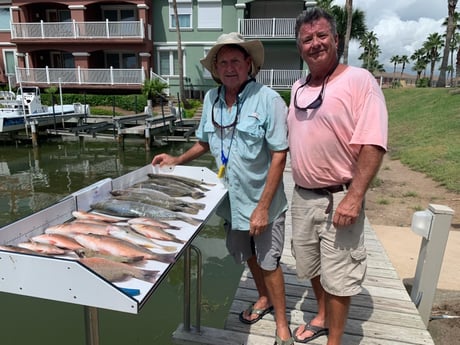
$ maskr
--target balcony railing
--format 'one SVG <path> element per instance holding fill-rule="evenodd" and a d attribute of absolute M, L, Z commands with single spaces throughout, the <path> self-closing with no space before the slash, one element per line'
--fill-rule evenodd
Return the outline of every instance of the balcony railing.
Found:
<path fill-rule="evenodd" d="M 145 70 L 141 68 L 137 69 L 120 69 L 110 68 L 104 69 L 66 68 L 22 68 L 16 67 L 16 76 L 11 76 L 11 82 L 17 84 L 22 83 L 35 85 L 45 87 L 52 85 L 69 85 L 74 86 L 97 85 L 114 85 L 137 86 L 142 87 L 147 76 Z M 306 76 L 306 71 L 298 70 L 280 70 L 273 69 L 269 70 L 261 70 L 256 77 L 257 81 L 275 89 L 290 89 L 294 82 L 300 78 Z M 165 79 L 158 75 L 150 71 L 148 77 L 151 79 L 159 79 L 169 85 L 169 80 Z"/>
<path fill-rule="evenodd" d="M 106 20 L 99 22 L 45 22 L 41 21 L 36 23 L 11 23 L 12 28 L 11 35 L 12 39 L 113 39 L 111 38 L 120 39 L 144 39 L 144 25 L 143 21 L 127 21 L 115 22 Z"/>
<path fill-rule="evenodd" d="M 238 28 L 239 32 L 245 37 L 270 38 L 295 38 L 295 26 L 296 18 L 262 18 L 260 19 L 239 19 L 238 24 Z"/>
<path fill-rule="evenodd" d="M 278 70 L 272 69 L 270 70 L 262 70 L 258 73 L 256 77 L 257 81 L 274 89 L 288 89 L 290 90 L 295 81 L 305 76 L 307 72 L 303 70 Z"/>
<path fill-rule="evenodd" d="M 101 69 L 87 69 L 78 67 L 76 68 L 16 68 L 16 77 L 17 83 L 23 83 L 34 84 L 38 86 L 43 85 L 104 85 L 143 85 L 146 75 L 145 70 L 141 68 L 137 69 L 117 69 L 113 68 Z"/>

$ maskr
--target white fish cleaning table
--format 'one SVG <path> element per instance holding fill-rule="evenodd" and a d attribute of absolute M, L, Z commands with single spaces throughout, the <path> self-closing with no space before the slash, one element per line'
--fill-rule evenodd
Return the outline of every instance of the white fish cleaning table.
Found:
<path fill-rule="evenodd" d="M 45 256 L 0 250 L 0 291 L 15 294 L 83 305 L 85 309 L 85 319 L 87 334 L 87 345 L 98 345 L 98 328 L 97 309 L 102 308 L 128 313 L 137 314 L 168 273 L 174 264 L 151 260 L 147 260 L 141 269 L 158 271 L 157 280 L 153 283 L 133 278 L 126 281 L 114 283 L 107 280 L 79 262 L 76 255 L 72 254 L 61 256 Z M 187 201 L 204 203 L 205 207 L 192 217 L 201 220 L 197 226 L 178 220 L 167 222 L 181 229 L 174 230 L 174 234 L 185 243 L 164 242 L 166 244 L 176 246 L 175 261 L 184 253 L 184 285 L 185 291 L 184 324 L 190 323 L 190 259 L 192 242 L 220 204 L 226 195 L 227 191 L 214 172 L 206 168 L 189 166 L 177 166 L 159 171 L 151 165 L 146 166 L 114 179 L 108 178 L 75 192 L 52 206 L 5 226 L 0 229 L 0 245 L 16 245 L 42 233 L 50 226 L 61 224 L 73 219 L 72 211 L 90 211 L 92 204 L 111 198 L 110 191 L 128 188 L 137 183 L 147 180 L 149 173 L 161 173 L 191 178 L 211 184 L 203 186 L 210 190 L 205 192 L 205 197 L 197 200 L 187 197 L 180 198 Z M 195 249 L 199 259 L 201 254 Z M 197 306 L 197 315 L 199 316 L 199 306 Z M 197 269 L 201 270 L 200 262 Z"/>

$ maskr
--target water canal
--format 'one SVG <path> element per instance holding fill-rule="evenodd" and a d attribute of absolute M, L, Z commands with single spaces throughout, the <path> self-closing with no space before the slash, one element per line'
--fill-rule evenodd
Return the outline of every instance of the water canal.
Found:
<path fill-rule="evenodd" d="M 15 146 L 6 145 L 0 146 L 0 227 L 48 206 L 75 191 L 107 177 L 114 178 L 150 163 L 154 154 L 163 150 L 176 155 L 189 147 L 189 143 L 173 144 L 146 152 L 141 142 L 127 142 L 122 150 L 113 142 L 81 142 L 55 142 L 43 143 L 37 150 L 26 144 Z M 0 293 L 0 329 L 2 345 L 46 344 L 51 345 L 82 345 L 86 342 L 83 306 L 4 293 Z M 148 345 L 172 345 L 171 334 L 182 321 L 183 279 L 182 260 L 179 260 L 146 304 L 137 315 L 99 309 L 100 345 Z M 236 265 L 226 252 L 220 218 L 213 217 L 193 242 L 203 253 L 203 269 L 202 326 L 222 327 L 243 267 Z M 192 163 L 215 170 L 213 160 L 209 155 Z"/>

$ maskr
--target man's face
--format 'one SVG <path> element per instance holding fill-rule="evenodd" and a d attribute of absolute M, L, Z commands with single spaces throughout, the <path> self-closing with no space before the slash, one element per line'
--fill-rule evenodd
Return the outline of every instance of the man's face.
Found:
<path fill-rule="evenodd" d="M 217 53 L 215 65 L 216 72 L 222 82 L 223 85 L 229 88 L 239 88 L 248 79 L 248 75 L 250 71 L 252 62 L 250 56 L 246 57 L 242 51 L 233 47 L 223 46 Z"/>
<path fill-rule="evenodd" d="M 332 60 L 336 62 L 337 54 L 337 43 L 338 41 L 337 36 L 333 36 L 331 32 L 330 25 L 326 19 L 322 18 L 311 23 L 305 24 L 302 25 L 299 31 L 298 40 L 298 46 L 300 54 L 303 59 L 310 67 L 316 65 L 326 64 L 326 65 L 330 64 Z"/>

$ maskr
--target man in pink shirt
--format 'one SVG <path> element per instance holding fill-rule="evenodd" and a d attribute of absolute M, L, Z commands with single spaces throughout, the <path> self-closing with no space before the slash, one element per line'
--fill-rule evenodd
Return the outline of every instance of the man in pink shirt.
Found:
<path fill-rule="evenodd" d="M 384 97 L 375 79 L 367 70 L 340 64 L 337 55 L 338 38 L 334 18 L 322 9 L 313 8 L 302 13 L 296 20 L 296 38 L 299 51 L 311 74 L 293 84 L 288 117 L 289 143 L 293 178 L 296 185 L 292 200 L 292 248 L 296 261 L 298 279 L 310 279 L 318 304 L 318 310 L 315 317 L 294 331 L 295 342 L 305 343 L 323 335 L 328 335 L 328 345 L 340 345 L 345 328 L 351 296 L 359 294 L 366 270 L 366 250 L 364 246 L 364 198 L 370 183 L 377 173 L 386 150 L 388 129 L 388 116 Z"/>

